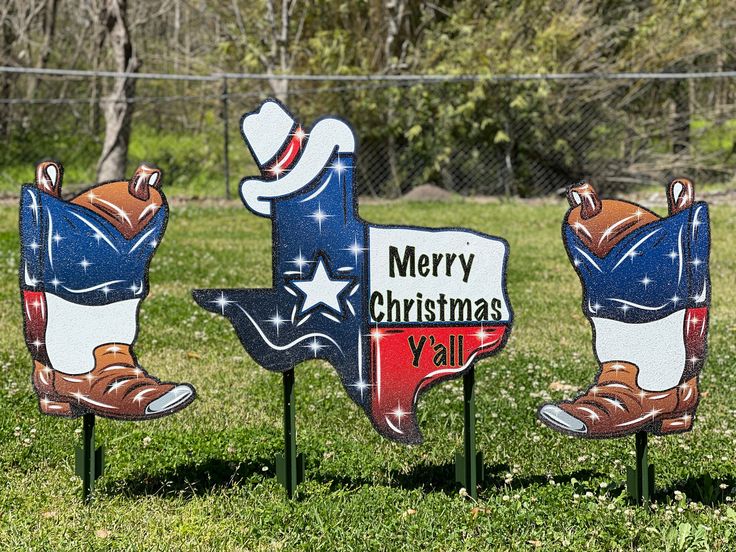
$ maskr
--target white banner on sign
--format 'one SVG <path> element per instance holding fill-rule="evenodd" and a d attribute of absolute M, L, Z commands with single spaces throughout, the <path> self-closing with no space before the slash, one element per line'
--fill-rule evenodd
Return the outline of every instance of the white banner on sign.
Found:
<path fill-rule="evenodd" d="M 463 230 L 424 230 L 405 228 L 371 227 L 369 231 L 370 281 L 369 311 L 371 323 L 446 323 L 469 322 L 491 323 L 508 322 L 510 315 L 503 289 L 504 274 L 507 246 L 504 241 Z"/>

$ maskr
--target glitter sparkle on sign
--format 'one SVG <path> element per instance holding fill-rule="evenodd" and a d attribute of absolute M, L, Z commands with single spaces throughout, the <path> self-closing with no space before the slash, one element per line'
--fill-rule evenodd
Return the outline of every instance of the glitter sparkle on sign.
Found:
<path fill-rule="evenodd" d="M 645 290 L 646 290 L 649 284 L 653 282 L 648 276 L 649 275 L 645 275 L 643 279 L 639 281 L 640 283 L 644 285 Z"/>
<path fill-rule="evenodd" d="M 225 308 L 234 301 L 229 300 L 225 297 L 224 293 L 220 293 L 222 294 L 214 301 L 211 302 L 215 304 L 221 309 L 221 313 L 224 315 Z"/>
<path fill-rule="evenodd" d="M 320 343 L 317 339 L 315 336 L 308 345 L 304 346 L 309 349 L 314 354 L 312 355 L 316 358 L 318 354 L 325 346 Z"/>
<path fill-rule="evenodd" d="M 81 261 L 78 263 L 83 269 L 86 274 L 88 267 L 92 265 L 92 263 L 85 258 L 87 257 L 83 257 L 82 261 Z"/>
<path fill-rule="evenodd" d="M 335 162 L 330 168 L 332 168 L 336 173 L 341 174 L 346 168 L 345 164 L 338 158 Z"/>
<path fill-rule="evenodd" d="M 397 419 L 397 425 L 400 430 L 401 427 L 401 422 L 402 418 L 408 414 L 408 412 L 402 409 L 401 405 L 402 404 L 398 403 L 396 408 L 392 411 L 389 413 Z"/>
<path fill-rule="evenodd" d="M 322 232 L 322 223 L 328 218 L 332 217 L 334 215 L 329 215 L 324 212 L 321 208 L 321 204 L 318 203 L 318 209 L 309 216 L 318 224 L 320 233 Z"/>
<path fill-rule="evenodd" d="M 304 130 L 303 130 L 301 126 L 299 126 L 294 133 L 293 136 L 297 138 L 297 139 L 300 143 L 309 136 L 308 135 Z"/>
<path fill-rule="evenodd" d="M 342 249 L 345 251 L 349 251 L 353 255 L 355 264 L 357 265 L 358 255 L 362 254 L 366 249 L 362 247 L 358 242 L 356 237 L 351 245 L 347 248 Z"/>
<path fill-rule="evenodd" d="M 361 400 L 363 400 L 364 396 L 364 391 L 370 388 L 371 387 L 368 383 L 361 379 L 355 383 L 350 386 L 356 389 L 360 392 Z"/>
<path fill-rule="evenodd" d="M 308 261 L 303 255 L 300 247 L 298 256 L 294 258 L 289 262 L 296 265 L 298 269 L 300 277 L 303 275 L 303 269 L 307 266 L 314 261 Z"/>
<path fill-rule="evenodd" d="M 276 329 L 276 333 L 279 337 L 280 327 L 287 321 L 281 317 L 277 307 L 275 314 L 271 318 L 265 321 L 272 323 Z"/>

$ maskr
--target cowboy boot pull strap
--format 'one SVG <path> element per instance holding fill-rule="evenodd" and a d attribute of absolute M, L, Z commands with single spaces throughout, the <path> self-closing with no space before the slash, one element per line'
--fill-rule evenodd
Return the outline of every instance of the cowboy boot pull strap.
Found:
<path fill-rule="evenodd" d="M 690 179 L 684 178 L 675 178 L 668 184 L 667 195 L 669 214 L 674 215 L 690 207 L 694 201 L 695 197 L 694 192 L 694 184 Z"/>
<path fill-rule="evenodd" d="M 139 166 L 136 170 L 133 176 L 129 181 L 128 190 L 131 195 L 143 201 L 147 201 L 150 196 L 149 186 L 156 188 L 160 188 L 161 182 L 161 171 L 156 168 L 150 167 L 144 164 Z"/>
<path fill-rule="evenodd" d="M 53 161 L 43 161 L 36 166 L 35 183 L 36 187 L 40 190 L 56 197 L 61 197 L 61 189 L 63 173 L 63 168 L 60 163 Z"/>
<path fill-rule="evenodd" d="M 572 208 L 580 206 L 581 210 L 581 218 L 586 220 L 591 218 L 598 214 L 602 208 L 602 203 L 596 191 L 588 181 L 583 181 L 570 187 L 567 192 L 567 199 Z"/>

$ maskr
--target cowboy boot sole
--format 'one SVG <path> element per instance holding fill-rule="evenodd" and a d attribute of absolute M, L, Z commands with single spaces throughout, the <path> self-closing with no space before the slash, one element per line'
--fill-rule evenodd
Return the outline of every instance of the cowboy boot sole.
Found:
<path fill-rule="evenodd" d="M 40 392 L 33 386 L 39 396 L 39 408 L 42 413 L 48 415 L 73 419 L 77 418 L 86 414 L 91 414 L 110 419 L 126 421 L 141 421 L 159 418 L 175 413 L 185 408 L 194 401 L 196 395 L 194 392 L 181 402 L 174 407 L 157 413 L 146 414 L 138 416 L 124 415 L 117 415 L 101 409 L 95 409 L 94 407 L 81 405 L 76 398 L 67 398 L 57 394 Z"/>

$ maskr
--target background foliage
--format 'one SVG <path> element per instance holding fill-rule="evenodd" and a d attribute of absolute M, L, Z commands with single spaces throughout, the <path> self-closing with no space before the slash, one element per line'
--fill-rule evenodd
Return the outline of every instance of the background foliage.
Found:
<path fill-rule="evenodd" d="M 395 196 L 427 182 L 464 194 L 516 194 L 524 196 L 553 192 L 582 177 L 591 175 L 601 186 L 620 189 L 684 173 L 706 182 L 731 182 L 736 172 L 736 78 L 716 77 L 704 79 L 600 78 L 595 75 L 624 72 L 719 73 L 736 70 L 735 2 L 731 0 L 596 2 L 522 0 L 489 2 L 474 0 L 245 1 L 127 0 L 128 26 L 140 71 L 205 75 L 230 72 L 275 75 L 267 79 L 229 80 L 228 94 L 233 183 L 253 168 L 237 133 L 239 116 L 270 94 L 286 101 L 306 123 L 325 113 L 337 113 L 354 123 L 362 142 L 363 173 L 359 176 L 364 194 Z M 5 145 L 0 153 L 0 187 L 12 191 L 39 154 L 64 159 L 74 181 L 92 181 L 105 127 L 100 108 L 115 84 L 114 79 L 54 77 L 0 74 L 0 133 Z M 137 82 L 129 164 L 143 156 L 169 171 L 168 182 L 187 195 L 223 193 L 222 83 L 157 80 Z M 112 0 L 10 0 L 0 7 L 0 64 L 101 70 L 115 67 L 100 15 Z M 278 75 L 387 75 L 398 81 L 292 81 Z M 404 74 L 474 76 L 478 79 L 451 83 L 399 80 Z M 486 80 L 515 74 L 548 75 L 534 80 Z M 572 80 L 548 77 L 559 73 L 580 73 L 588 76 Z"/>

